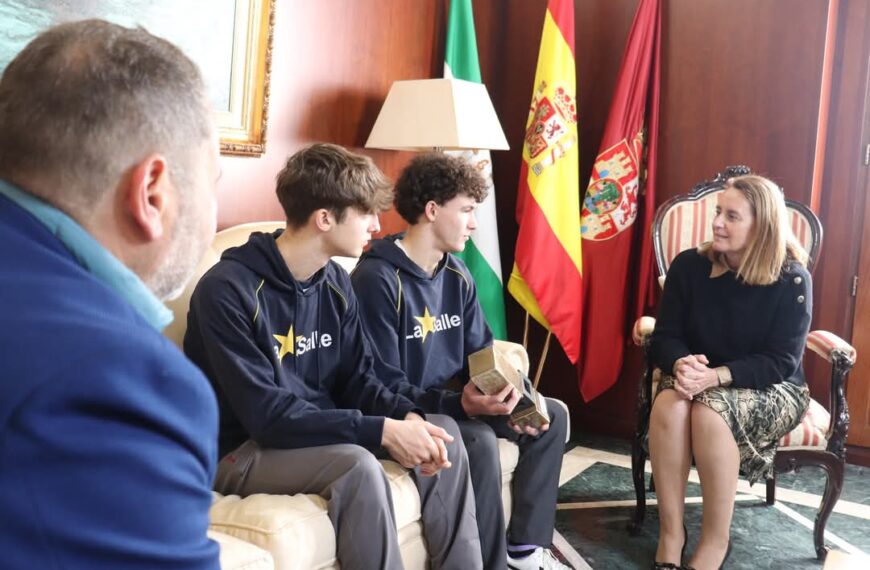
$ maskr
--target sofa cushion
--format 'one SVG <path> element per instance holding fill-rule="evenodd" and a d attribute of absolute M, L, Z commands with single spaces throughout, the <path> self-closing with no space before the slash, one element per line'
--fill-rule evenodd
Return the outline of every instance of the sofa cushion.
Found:
<path fill-rule="evenodd" d="M 326 501 L 317 495 L 276 495 L 254 494 L 243 499 L 234 495 L 220 497 L 213 502 L 210 512 L 211 523 L 210 528 L 256 545 L 272 554 L 276 570 L 337 568 L 335 533 L 326 512 Z"/>
<path fill-rule="evenodd" d="M 250 543 L 220 532 L 210 530 L 207 536 L 219 544 L 220 551 L 220 564 L 221 570 L 272 570 L 274 566 L 272 556 L 266 551 Z"/>
<path fill-rule="evenodd" d="M 398 533 L 398 537 L 401 556 L 405 570 L 429 570 L 429 566 L 428 553 L 426 549 L 426 543 L 423 533 L 422 522 L 418 520 L 399 528 Z"/>
<path fill-rule="evenodd" d="M 223 496 L 215 492 L 210 514 L 211 529 L 253 544 L 272 553 L 275 570 L 317 569 L 338 568 L 334 530 L 326 510 L 326 501 L 317 495 L 276 495 L 254 494 L 243 499 L 236 495 Z M 409 472 L 392 460 L 381 461 L 391 487 L 402 558 L 406 568 L 424 570 L 428 564 L 426 548 L 421 522 L 421 505 L 419 495 Z M 507 522 L 511 509 L 511 482 L 519 457 L 518 446 L 506 440 L 499 439 L 502 479 L 502 497 Z"/>
<path fill-rule="evenodd" d="M 498 438 L 500 462 L 501 460 L 502 486 L 502 497 L 505 520 L 505 524 L 509 523 L 512 506 L 512 494 L 511 490 L 513 474 L 519 459 L 519 447 L 506 439 Z"/>
<path fill-rule="evenodd" d="M 401 530 L 408 525 L 421 519 L 421 503 L 417 489 L 411 476 L 410 472 L 397 463 L 391 460 L 381 460 L 380 462 L 390 483 L 397 529 Z"/>

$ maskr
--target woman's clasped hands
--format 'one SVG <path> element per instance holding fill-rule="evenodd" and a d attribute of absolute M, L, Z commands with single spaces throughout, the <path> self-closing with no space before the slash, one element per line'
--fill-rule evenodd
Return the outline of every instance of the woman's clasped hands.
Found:
<path fill-rule="evenodd" d="M 702 354 L 684 356 L 674 363 L 673 371 L 676 381 L 673 387 L 681 397 L 691 401 L 695 395 L 709 388 L 719 386 L 719 381 L 716 371 L 708 366 L 709 362 L 706 356 Z"/>

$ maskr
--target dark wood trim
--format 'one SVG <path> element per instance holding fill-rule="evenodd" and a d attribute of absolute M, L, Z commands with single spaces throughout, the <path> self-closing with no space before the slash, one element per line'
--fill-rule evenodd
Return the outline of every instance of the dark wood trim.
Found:
<path fill-rule="evenodd" d="M 853 445 L 846 445 L 846 462 L 850 464 L 862 466 L 866 467 L 870 467 L 870 448 Z"/>

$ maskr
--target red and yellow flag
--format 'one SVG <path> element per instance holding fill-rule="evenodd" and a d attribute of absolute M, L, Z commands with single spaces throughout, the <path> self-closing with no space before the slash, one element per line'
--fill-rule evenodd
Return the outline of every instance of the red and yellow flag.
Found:
<path fill-rule="evenodd" d="M 527 122 L 517 201 L 517 215 L 519 226 L 514 266 L 508 284 L 509 291 L 529 314 L 556 336 L 571 361 L 576 363 L 580 352 L 582 272 L 581 253 L 576 88 L 574 46 L 574 13 L 573 0 L 549 0 L 543 30 L 534 83 L 534 91 Z"/>
<path fill-rule="evenodd" d="M 624 349 L 632 321 L 642 314 L 652 280 L 651 222 L 654 210 L 658 117 L 661 0 L 640 0 L 629 35 L 599 152 L 585 193 L 581 229 L 586 265 L 584 277 L 583 303 L 586 308 L 583 319 L 582 359 L 579 368 L 580 391 L 586 402 L 606 391 L 617 381 L 623 363 Z"/>

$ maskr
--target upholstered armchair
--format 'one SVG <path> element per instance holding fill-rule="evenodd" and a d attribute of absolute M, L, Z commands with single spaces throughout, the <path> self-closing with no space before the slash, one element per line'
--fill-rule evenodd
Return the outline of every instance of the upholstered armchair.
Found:
<path fill-rule="evenodd" d="M 823 537 L 826 523 L 842 490 L 845 461 L 845 443 L 849 420 L 845 394 L 846 378 L 856 359 L 856 349 L 831 332 L 815 330 L 809 333 L 806 349 L 830 363 L 831 374 L 829 384 L 830 410 L 813 399 L 800 425 L 780 440 L 774 463 L 774 476 L 766 481 L 766 498 L 768 506 L 774 504 L 776 475 L 798 470 L 804 466 L 820 466 L 826 475 L 825 491 L 814 523 L 814 544 L 817 557 L 823 559 L 827 551 Z M 712 239 L 712 222 L 715 215 L 716 196 L 728 178 L 751 173 L 746 166 L 732 166 L 710 180 L 696 185 L 689 194 L 677 196 L 658 207 L 653 225 L 653 242 L 660 283 L 663 287 L 669 264 L 678 253 Z M 636 534 L 644 523 L 646 502 L 645 484 L 646 440 L 653 396 L 660 372 L 651 365 L 647 354 L 647 364 L 639 386 L 637 424 L 632 453 L 632 475 L 638 503 L 629 529 Z M 812 271 L 821 249 L 822 227 L 816 215 L 804 205 L 786 199 L 794 233 L 809 254 L 808 271 Z M 644 316 L 635 323 L 632 336 L 635 343 L 647 352 L 649 339 L 655 327 L 655 318 Z M 654 491 L 654 482 L 650 476 L 650 491 Z"/>

